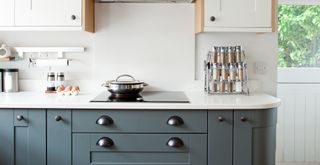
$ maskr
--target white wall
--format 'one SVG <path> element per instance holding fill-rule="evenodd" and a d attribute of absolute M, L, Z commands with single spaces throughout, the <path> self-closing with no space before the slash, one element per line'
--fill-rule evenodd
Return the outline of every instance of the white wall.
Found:
<path fill-rule="evenodd" d="M 134 75 L 137 79 L 145 81 L 151 85 L 151 89 L 164 90 L 203 90 L 203 60 L 207 54 L 208 48 L 212 45 L 243 45 L 248 55 L 249 69 L 249 78 L 257 80 L 252 87 L 271 94 L 275 94 L 276 88 L 276 70 L 277 36 L 273 33 L 262 34 L 248 33 L 203 33 L 196 36 L 194 33 L 194 4 L 96 4 L 96 33 L 92 34 L 85 32 L 0 32 L 0 43 L 5 41 L 8 45 L 17 46 L 84 46 L 88 48 L 86 54 L 71 54 L 68 56 L 77 59 L 72 66 L 67 69 L 67 76 L 71 79 L 79 81 L 88 80 L 93 83 L 84 83 L 87 85 L 95 88 L 99 86 L 103 80 L 114 79 L 118 74 L 127 73 Z M 21 79 L 38 79 L 45 83 L 45 69 L 28 68 L 25 61 L 0 63 L 0 67 L 19 67 L 21 70 Z M 256 61 L 264 61 L 267 65 L 267 72 L 263 75 L 254 74 L 252 65 Z"/>

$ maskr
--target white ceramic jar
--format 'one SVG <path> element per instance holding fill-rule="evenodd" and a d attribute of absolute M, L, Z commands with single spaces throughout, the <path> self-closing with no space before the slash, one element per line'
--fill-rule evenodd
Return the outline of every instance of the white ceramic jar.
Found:
<path fill-rule="evenodd" d="M 6 46 L 8 45 L 2 44 L 0 48 L 0 58 L 7 58 L 11 56 L 11 52 L 10 47 Z"/>

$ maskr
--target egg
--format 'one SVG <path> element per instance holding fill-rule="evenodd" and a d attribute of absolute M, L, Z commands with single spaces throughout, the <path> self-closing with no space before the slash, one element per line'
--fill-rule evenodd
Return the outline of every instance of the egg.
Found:
<path fill-rule="evenodd" d="M 62 85 L 63 86 L 59 86 L 57 89 L 58 92 L 66 90 L 64 89 L 66 88 Z"/>
<path fill-rule="evenodd" d="M 79 87 L 77 86 L 73 86 L 71 91 L 79 91 Z"/>
<path fill-rule="evenodd" d="M 71 91 L 73 87 L 71 86 L 67 86 L 65 89 L 65 91 Z"/>

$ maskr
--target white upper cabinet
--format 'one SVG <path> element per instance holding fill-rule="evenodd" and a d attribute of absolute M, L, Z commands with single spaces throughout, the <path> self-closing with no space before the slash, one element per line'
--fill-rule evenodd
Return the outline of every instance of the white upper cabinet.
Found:
<path fill-rule="evenodd" d="M 15 0 L 15 25 L 18 26 L 81 26 L 81 13 L 82 5 L 81 0 Z"/>
<path fill-rule="evenodd" d="M 0 27 L 3 26 L 10 26 L 14 25 L 14 0 L 0 0 Z"/>
<path fill-rule="evenodd" d="M 217 32 L 221 31 L 248 32 L 270 32 L 274 31 L 275 11 L 275 0 L 197 0 L 196 3 L 196 28 L 197 32 Z"/>
<path fill-rule="evenodd" d="M 48 30 L 53 31 L 71 31 L 75 30 L 79 31 L 83 30 L 85 31 L 94 32 L 94 0 L 0 0 L 0 30 L 11 31 L 23 31 L 27 30 L 36 31 Z"/>

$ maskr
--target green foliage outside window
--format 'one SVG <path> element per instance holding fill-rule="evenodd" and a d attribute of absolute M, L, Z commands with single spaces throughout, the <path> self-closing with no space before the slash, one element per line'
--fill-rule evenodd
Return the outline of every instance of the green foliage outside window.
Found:
<path fill-rule="evenodd" d="M 320 5 L 278 5 L 278 42 L 279 46 L 278 67 L 320 67 Z"/>

